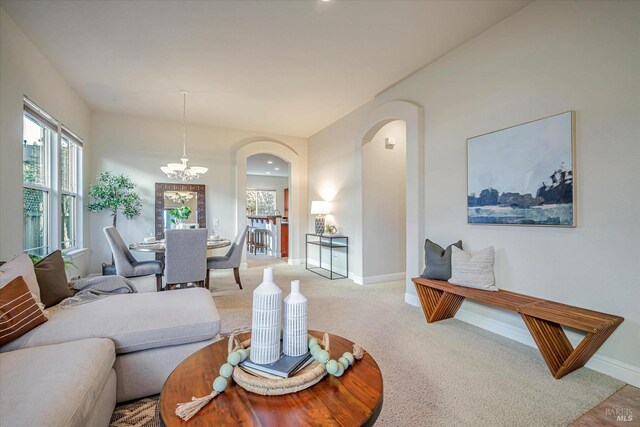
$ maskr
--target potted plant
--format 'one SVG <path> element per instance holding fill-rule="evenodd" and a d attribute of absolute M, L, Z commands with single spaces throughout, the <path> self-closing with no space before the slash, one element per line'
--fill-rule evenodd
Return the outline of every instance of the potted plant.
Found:
<path fill-rule="evenodd" d="M 140 197 L 135 190 L 135 185 L 129 177 L 123 174 L 117 175 L 107 171 L 97 175 L 97 183 L 90 186 L 89 191 L 89 195 L 93 201 L 88 206 L 88 211 L 95 212 L 108 211 L 113 218 L 113 226 L 117 227 L 118 214 L 122 213 L 125 218 L 132 220 L 139 216 L 141 212 L 141 202 Z M 112 254 L 111 265 L 102 264 L 103 275 L 111 274 L 115 274 L 115 268 Z"/>

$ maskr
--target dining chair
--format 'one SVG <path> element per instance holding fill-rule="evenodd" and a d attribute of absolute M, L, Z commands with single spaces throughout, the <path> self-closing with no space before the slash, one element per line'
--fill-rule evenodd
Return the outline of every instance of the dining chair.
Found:
<path fill-rule="evenodd" d="M 243 289 L 242 286 L 239 273 L 239 269 L 244 248 L 244 242 L 251 227 L 247 226 L 236 237 L 226 255 L 222 256 L 207 257 L 207 267 L 205 283 L 205 287 L 209 290 L 209 281 L 210 283 L 209 274 L 211 269 L 226 269 L 233 268 L 235 280 L 240 289 Z"/>
<path fill-rule="evenodd" d="M 128 278 L 152 275 L 156 275 L 156 281 L 157 291 L 161 291 L 162 287 L 163 263 L 155 260 L 143 261 L 137 261 L 132 255 L 117 229 L 112 226 L 103 228 L 112 252 L 116 271 L 116 274 Z"/>
<path fill-rule="evenodd" d="M 204 286 L 207 269 L 207 241 L 208 231 L 205 227 L 201 229 L 175 229 L 167 230 L 165 234 L 165 242 L 166 246 L 165 255 L 165 267 L 166 289 L 170 289 L 174 288 L 179 284 L 187 284 L 192 283 L 197 286 Z"/>

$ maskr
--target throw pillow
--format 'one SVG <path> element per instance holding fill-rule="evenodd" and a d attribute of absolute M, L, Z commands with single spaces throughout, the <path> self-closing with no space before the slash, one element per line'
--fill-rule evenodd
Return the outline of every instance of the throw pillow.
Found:
<path fill-rule="evenodd" d="M 47 321 L 43 312 L 38 305 L 22 276 L 19 276 L 0 289 L 0 347 L 23 335 L 37 326 Z"/>
<path fill-rule="evenodd" d="M 492 246 L 474 252 L 462 250 L 456 247 L 452 247 L 452 275 L 448 282 L 457 285 L 493 291 L 499 290 L 495 285 L 494 266 L 494 249 Z"/>
<path fill-rule="evenodd" d="M 461 240 L 448 246 L 445 250 L 439 245 L 427 239 L 424 246 L 425 250 L 425 261 L 426 267 L 422 275 L 424 278 L 440 280 L 447 280 L 451 278 L 451 261 L 452 247 L 456 247 L 462 250 L 462 244 Z"/>
<path fill-rule="evenodd" d="M 40 303 L 40 291 L 37 280 L 33 264 L 30 257 L 25 253 L 21 253 L 0 267 L 0 288 L 7 284 L 17 277 L 22 276 L 29 289 L 34 295 L 37 302 Z"/>
<path fill-rule="evenodd" d="M 65 269 L 64 261 L 60 250 L 56 250 L 35 264 L 34 268 L 40 291 L 40 298 L 45 307 L 50 307 L 57 304 L 67 297 L 73 296 L 73 293 L 69 287 Z"/>

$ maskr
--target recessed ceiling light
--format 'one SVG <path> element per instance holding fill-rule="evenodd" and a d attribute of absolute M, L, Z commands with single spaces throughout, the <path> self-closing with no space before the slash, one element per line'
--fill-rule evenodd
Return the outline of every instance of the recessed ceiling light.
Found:
<path fill-rule="evenodd" d="M 266 162 L 269 164 L 273 164 L 273 161 L 270 160 Z"/>
<path fill-rule="evenodd" d="M 266 174 L 271 174 L 271 172 L 267 171 Z"/>
<path fill-rule="evenodd" d="M 279 167 L 275 167 L 274 170 L 279 171 L 280 168 Z"/>

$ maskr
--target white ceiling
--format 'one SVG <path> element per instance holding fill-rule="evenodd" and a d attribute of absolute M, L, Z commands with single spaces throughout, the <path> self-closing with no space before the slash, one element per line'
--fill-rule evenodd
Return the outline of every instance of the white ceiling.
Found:
<path fill-rule="evenodd" d="M 268 154 L 257 154 L 247 158 L 247 168 L 246 170 L 248 175 L 257 175 L 272 176 L 289 177 L 289 164 L 282 159 L 276 156 Z"/>
<path fill-rule="evenodd" d="M 527 5 L 530 0 L 334 1 L 134 1 L 2 0 L 1 5 L 20 27 L 93 109 L 180 120 L 181 114 L 181 89 L 190 91 L 187 114 L 190 122 L 306 137 L 312 135 L 364 103 L 389 86 L 468 40 Z"/>

